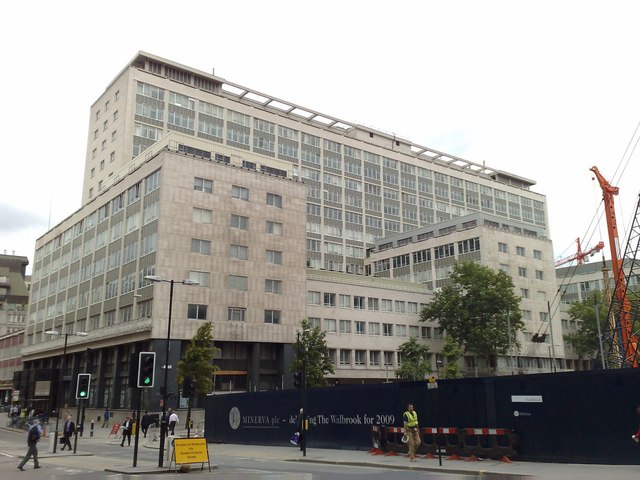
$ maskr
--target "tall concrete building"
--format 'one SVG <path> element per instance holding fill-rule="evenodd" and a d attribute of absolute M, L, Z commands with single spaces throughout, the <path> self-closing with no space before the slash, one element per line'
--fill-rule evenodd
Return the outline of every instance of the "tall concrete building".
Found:
<path fill-rule="evenodd" d="M 111 82 L 90 109 L 82 207 L 37 240 L 33 276 L 33 290 L 24 347 L 24 389 L 40 402 L 43 396 L 33 395 L 48 374 L 53 398 L 61 377 L 64 392 L 68 393 L 74 373 L 88 368 L 101 380 L 95 382 L 90 402 L 97 407 L 108 404 L 116 409 L 128 405 L 128 366 L 131 353 L 152 348 L 164 364 L 167 345 L 170 345 L 169 365 L 173 367 L 202 320 L 214 320 L 214 335 L 221 353 L 216 361 L 223 370 L 216 376 L 216 389 L 255 390 L 290 386 L 288 366 L 292 353 L 290 345 L 302 317 L 321 318 L 314 305 L 308 305 L 309 292 L 339 293 L 339 288 L 349 289 L 352 301 L 363 296 L 354 291 L 364 278 L 367 253 L 382 238 L 481 211 L 548 237 L 546 197 L 531 190 L 535 182 L 415 144 L 405 139 L 353 124 L 230 82 L 222 78 L 140 51 Z M 329 341 L 335 355 L 345 355 L 336 378 L 382 378 L 388 369 L 380 367 L 378 356 L 393 351 L 403 338 L 361 349 L 352 341 L 350 345 L 359 362 L 347 362 L 345 338 L 338 335 Z M 366 295 L 396 302 L 393 292 L 401 292 L 398 282 L 379 282 Z M 407 288 L 415 297 L 397 293 L 398 300 L 414 305 L 435 289 L 434 282 Z M 326 278 L 316 279 L 308 275 L 323 270 L 342 274 L 337 282 L 351 287 L 326 287 Z M 170 284 L 150 282 L 149 275 L 174 281 L 171 329 L 169 329 Z M 397 324 L 417 328 L 417 313 Z M 327 312 L 326 319 L 357 321 Z M 61 376 L 58 370 L 63 352 L 68 353 Z M 200 282 L 197 287 L 180 284 L 183 279 Z M 169 371 L 169 385 L 175 385 L 175 368 Z M 157 389 L 146 398 L 152 408 Z M 333 322 L 320 322 L 330 330 Z"/>
<path fill-rule="evenodd" d="M 26 323 L 27 309 L 29 297 L 30 276 L 26 276 L 26 268 L 29 263 L 27 257 L 6 254 L 0 254 L 0 405 L 5 405 L 11 403 L 13 395 L 14 372 L 21 370 L 20 348 Z"/>

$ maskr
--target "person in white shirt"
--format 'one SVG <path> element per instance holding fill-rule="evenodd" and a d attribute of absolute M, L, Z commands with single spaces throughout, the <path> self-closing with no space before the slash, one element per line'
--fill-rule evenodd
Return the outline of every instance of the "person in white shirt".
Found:
<path fill-rule="evenodd" d="M 179 420 L 177 415 L 174 411 L 170 409 L 169 422 L 169 429 L 172 436 L 176 434 L 174 432 L 176 424 L 180 421 Z"/>

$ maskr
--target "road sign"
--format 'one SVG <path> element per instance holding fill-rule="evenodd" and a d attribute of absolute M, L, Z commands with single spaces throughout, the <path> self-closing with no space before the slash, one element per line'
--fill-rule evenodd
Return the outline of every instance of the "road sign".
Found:
<path fill-rule="evenodd" d="M 437 381 L 436 377 L 432 376 L 431 375 L 428 379 L 427 388 L 430 389 L 437 389 L 438 387 Z"/>

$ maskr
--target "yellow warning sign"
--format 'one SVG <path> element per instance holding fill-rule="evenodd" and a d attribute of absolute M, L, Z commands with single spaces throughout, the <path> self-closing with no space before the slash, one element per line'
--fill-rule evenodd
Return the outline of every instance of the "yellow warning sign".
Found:
<path fill-rule="evenodd" d="M 176 438 L 174 441 L 175 463 L 178 464 L 201 463 L 208 462 L 208 453 L 206 441 L 206 438 Z"/>

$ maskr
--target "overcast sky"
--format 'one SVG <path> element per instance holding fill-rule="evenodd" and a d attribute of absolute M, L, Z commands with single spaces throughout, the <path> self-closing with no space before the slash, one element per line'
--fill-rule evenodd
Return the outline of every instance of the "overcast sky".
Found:
<path fill-rule="evenodd" d="M 640 120 L 639 1 L 377 1 L 254 1 L 232 2 L 196 1 L 110 2 L 104 3 L 36 0 L 31 2 L 4 2 L 0 8 L 3 69 L 0 80 L 3 102 L 0 133 L 2 139 L 0 185 L 0 252 L 27 256 L 32 263 L 36 238 L 79 208 L 88 129 L 89 107 L 140 49 L 222 77 L 227 80 L 346 121 L 364 124 L 495 169 L 508 171 L 538 182 L 532 189 L 547 196 L 555 257 L 574 254 L 576 237 L 584 238 L 585 247 L 607 239 L 606 223 L 593 223 L 601 203 L 601 191 L 588 169 L 595 164 L 621 192 L 616 199 L 623 246 L 636 206 L 640 185 L 640 161 L 627 147 L 636 143 L 634 132 Z"/>

